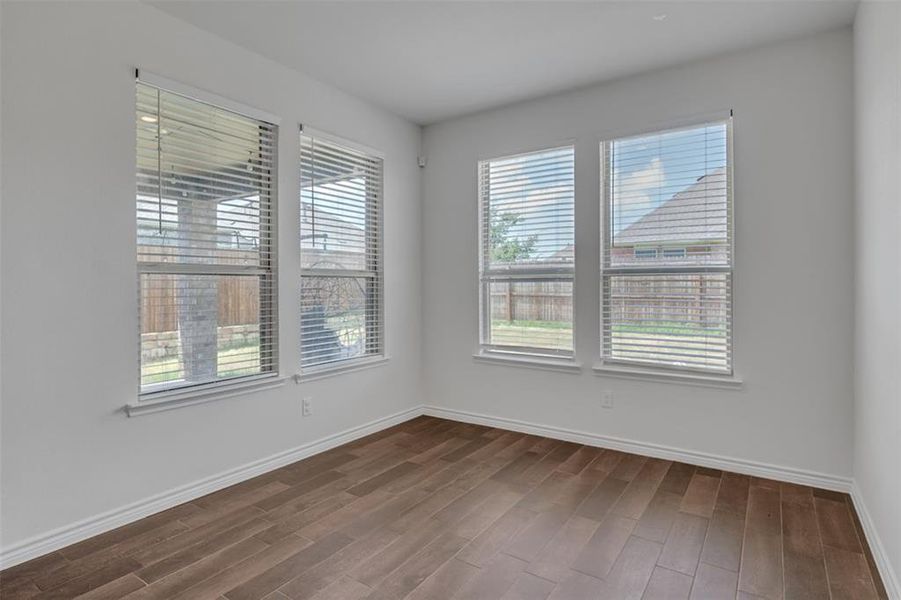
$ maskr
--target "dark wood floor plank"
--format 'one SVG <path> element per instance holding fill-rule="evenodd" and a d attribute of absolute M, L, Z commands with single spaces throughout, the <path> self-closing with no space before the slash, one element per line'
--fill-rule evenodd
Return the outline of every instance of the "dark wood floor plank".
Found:
<path fill-rule="evenodd" d="M 659 489 L 663 491 L 673 493 L 682 496 L 687 489 L 692 477 L 696 471 L 696 467 L 685 463 L 673 462 L 662 481 Z"/>
<path fill-rule="evenodd" d="M 782 524 L 784 563 L 783 567 L 786 598 L 804 600 L 828 597 L 829 593 L 822 546 L 817 519 L 813 504 L 813 497 L 810 488 L 782 485 Z"/>
<path fill-rule="evenodd" d="M 602 450 L 594 447 L 586 446 L 580 446 L 577 450 L 570 455 L 565 461 L 560 464 L 557 470 L 575 475 L 579 474 L 587 466 L 598 457 Z"/>
<path fill-rule="evenodd" d="M 826 569 L 828 574 L 829 584 L 832 600 L 874 600 L 878 597 L 870 575 L 869 569 L 863 554 L 827 546 L 824 549 Z M 831 499 L 825 502 L 833 502 Z"/>
<path fill-rule="evenodd" d="M 633 534 L 648 540 L 664 544 L 680 507 L 682 496 L 659 488 L 657 492 L 650 502 L 640 518 Z"/>
<path fill-rule="evenodd" d="M 262 504 L 274 498 L 278 499 L 285 493 L 291 494 L 292 487 L 278 481 L 274 481 L 231 499 L 226 502 L 216 503 L 209 507 L 179 520 L 192 528 L 219 521 L 223 516 L 228 515 L 238 510 L 258 503 Z"/>
<path fill-rule="evenodd" d="M 557 584 L 528 573 L 521 573 L 516 579 L 511 587 L 501 598 L 501 600 L 546 600 Z"/>
<path fill-rule="evenodd" d="M 358 496 L 364 496 L 382 487 L 411 472 L 423 468 L 419 465 L 408 461 L 405 461 L 378 475 L 368 479 L 359 484 L 348 489 L 347 492 Z"/>
<path fill-rule="evenodd" d="M 555 582 L 559 582 L 569 575 L 572 566 L 585 546 L 592 537 L 600 524 L 597 521 L 578 516 L 572 516 L 548 543 L 541 552 L 529 565 L 526 570 L 544 579 Z"/>
<path fill-rule="evenodd" d="M 739 580 L 739 590 L 769 599 L 780 599 L 783 595 L 783 560 L 781 529 L 781 507 L 779 490 L 756 485 L 752 482 L 749 492 L 748 506 L 743 543 L 743 552 Z"/>
<path fill-rule="evenodd" d="M 702 563 L 698 568 L 691 591 L 690 600 L 708 600 L 722 598 L 734 598 L 737 592 L 738 574 L 733 571 Z"/>
<path fill-rule="evenodd" d="M 415 529 L 399 536 L 385 547 L 368 558 L 355 565 L 348 573 L 355 579 L 371 587 L 378 585 L 381 581 L 446 530 L 446 525 L 436 521 L 431 521 L 424 527 Z"/>
<path fill-rule="evenodd" d="M 715 509 L 732 513 L 744 518 L 746 514 L 750 480 L 748 476 L 726 472 L 722 475 L 716 502 Z"/>
<path fill-rule="evenodd" d="M 331 498 L 327 498 L 307 508 L 303 508 L 292 514 L 283 517 L 255 536 L 268 544 L 273 544 L 305 527 L 314 523 L 339 510 L 358 499 L 357 496 L 340 492 Z M 276 516 L 272 513 L 267 513 L 266 518 L 271 520 Z"/>
<path fill-rule="evenodd" d="M 680 507 L 680 511 L 706 518 L 710 518 L 713 513 L 719 488 L 721 481 L 721 477 L 713 477 L 696 472 L 693 476 L 683 497 Z"/>
<path fill-rule="evenodd" d="M 132 557 L 144 566 L 150 565 L 182 550 L 204 541 L 220 533 L 240 524 L 262 517 L 264 513 L 258 507 L 248 506 L 222 516 L 223 518 L 189 530 L 158 543 L 142 549 L 131 554 Z"/>
<path fill-rule="evenodd" d="M 541 513 L 535 518 L 514 537 L 505 548 L 504 552 L 527 562 L 534 560 L 546 545 L 551 540 L 567 521 L 570 515 L 570 511 L 558 508 L 549 510 Z"/>
<path fill-rule="evenodd" d="M 266 549 L 267 545 L 255 539 L 246 539 L 242 541 L 211 554 L 191 563 L 184 568 L 166 577 L 153 582 L 130 595 L 128 600 L 167 600 L 197 584 Z"/>
<path fill-rule="evenodd" d="M 687 600 L 692 589 L 693 578 L 681 573 L 660 567 L 655 567 L 648 585 L 643 594 L 642 600 Z"/>
<path fill-rule="evenodd" d="M 626 488 L 611 510 L 615 514 L 636 520 L 640 519 L 655 493 L 670 466 L 670 462 L 657 459 L 648 459 Z"/>
<path fill-rule="evenodd" d="M 626 453 L 617 465 L 611 472 L 611 477 L 617 479 L 629 482 L 636 477 L 644 465 L 649 459 L 644 456 Z"/>
<path fill-rule="evenodd" d="M 123 557 L 113 561 L 101 568 L 76 578 L 68 580 L 60 585 L 44 591 L 33 598 L 41 600 L 69 599 L 87 593 L 108 583 L 135 571 L 140 565 L 132 559 Z"/>
<path fill-rule="evenodd" d="M 708 519 L 691 514 L 679 512 L 676 516 L 660 557 L 659 566 L 683 573 L 694 577 L 708 529 Z"/>
<path fill-rule="evenodd" d="M 87 593 L 79 596 L 79 600 L 116 600 L 123 598 L 136 591 L 142 588 L 146 585 L 140 578 L 133 574 L 127 574 Z"/>
<path fill-rule="evenodd" d="M 393 600 L 404 597 L 417 587 L 443 564 L 454 556 L 468 541 L 451 533 L 444 533 L 417 553 L 382 581 L 367 598 L 371 600 Z"/>
<path fill-rule="evenodd" d="M 888 598 L 849 495 L 472 424 L 423 416 L 272 471 L 0 572 L 0 596 L 5 600 L 44 598 L 207 600 L 356 600 L 363 598 L 505 600 L 664 598 L 737 598 L 741 600 L 827 598 Z"/>
<path fill-rule="evenodd" d="M 479 567 L 484 566 L 522 530 L 538 516 L 532 511 L 519 507 L 513 507 L 477 536 L 462 549 L 457 557 L 462 560 Z"/>
<path fill-rule="evenodd" d="M 503 597 L 512 586 L 518 577 L 522 574 L 527 563 L 515 557 L 501 553 L 496 555 L 482 568 L 478 574 L 456 592 L 453 598 L 464 600 L 487 598 L 497 599 Z"/>
<path fill-rule="evenodd" d="M 253 578 L 226 592 L 225 596 L 230 600 L 257 600 L 265 596 L 324 560 L 345 546 L 354 541 L 347 536 L 337 532 L 326 536 L 276 565 Z"/>
<path fill-rule="evenodd" d="M 339 579 L 312 597 L 313 600 L 361 600 L 371 593 L 371 589 L 347 576 L 344 576 Z M 289 596 L 283 594 L 283 598 L 289 599 Z"/>
<path fill-rule="evenodd" d="M 314 597 L 338 580 L 349 573 L 356 567 L 387 547 L 398 538 L 399 534 L 386 528 L 375 531 L 365 538 L 351 543 L 309 570 L 285 584 L 279 589 L 283 594 L 295 600 L 302 600 Z M 365 586 L 368 591 L 370 586 Z"/>
<path fill-rule="evenodd" d="M 262 519 L 253 519 L 200 542 L 139 570 L 135 573 L 141 580 L 150 584 L 223 549 L 238 543 L 260 532 L 268 526 L 268 522 Z M 267 546 L 262 542 L 255 539 L 260 550 Z"/>
<path fill-rule="evenodd" d="M 292 534 L 274 544 L 268 548 L 232 566 L 218 574 L 196 584 L 174 597 L 173 600 L 220 600 L 224 597 L 224 593 L 248 581 L 296 554 L 310 545 L 311 541 Z"/>
<path fill-rule="evenodd" d="M 734 513 L 716 509 L 710 521 L 700 560 L 704 563 L 735 572 L 739 571 L 744 530 L 745 518 Z"/>
<path fill-rule="evenodd" d="M 863 553 L 847 503 L 819 497 L 814 497 L 814 504 L 823 545 L 852 552 Z"/>
<path fill-rule="evenodd" d="M 408 595 L 406 600 L 447 600 L 458 590 L 463 588 L 475 577 L 481 572 L 479 568 L 454 558 L 446 562 L 427 578 Z"/>
<path fill-rule="evenodd" d="M 598 597 L 602 600 L 639 600 L 647 587 L 654 571 L 662 549 L 661 545 L 653 542 L 632 536 L 628 541 L 610 572 L 599 589 L 600 593 Z"/>
<path fill-rule="evenodd" d="M 602 521 L 573 563 L 572 569 L 600 579 L 605 578 L 615 563 L 625 545 L 628 541 L 637 521 L 616 515 L 611 515 Z"/>
<path fill-rule="evenodd" d="M 597 521 L 602 521 L 628 485 L 627 481 L 615 478 L 611 475 L 599 483 L 595 488 L 585 499 L 579 506 L 576 512 L 581 516 L 593 519 Z"/>
<path fill-rule="evenodd" d="M 599 588 L 604 582 L 594 577 L 575 571 L 570 571 L 566 578 L 560 583 L 556 587 L 550 596 L 548 600 L 584 600 L 597 598 L 599 593 Z"/>

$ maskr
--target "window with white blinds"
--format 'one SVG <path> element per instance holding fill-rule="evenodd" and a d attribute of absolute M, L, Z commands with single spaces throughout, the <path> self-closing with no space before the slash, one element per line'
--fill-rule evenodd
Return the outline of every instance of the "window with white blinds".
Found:
<path fill-rule="evenodd" d="M 567 146 L 479 162 L 480 234 L 480 334 L 482 351 L 517 353 L 527 355 L 569 357 L 573 355 L 574 209 L 574 147 Z"/>
<path fill-rule="evenodd" d="M 140 322 L 140 390 L 142 394 L 271 374 L 277 370 L 274 232 L 275 164 L 277 126 L 143 83 L 136 83 L 137 178 L 136 203 Z"/>
<path fill-rule="evenodd" d="M 602 144 L 603 203 L 602 260 L 602 355 L 603 361 L 727 374 L 732 373 L 732 296 L 733 242 L 731 118 L 696 126 L 613 140 Z"/>
<path fill-rule="evenodd" d="M 384 355 L 384 337 L 382 259 L 382 214 L 383 162 L 382 158 L 321 136 L 305 134 L 302 130 L 300 137 L 301 151 L 300 178 L 301 333 L 301 370 L 308 372 L 346 364 L 351 361 Z"/>

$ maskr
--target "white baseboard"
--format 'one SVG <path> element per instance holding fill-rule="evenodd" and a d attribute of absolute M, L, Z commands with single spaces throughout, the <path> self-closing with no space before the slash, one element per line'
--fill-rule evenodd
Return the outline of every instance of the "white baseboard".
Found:
<path fill-rule="evenodd" d="M 901 600 L 901 584 L 883 545 L 877 528 L 868 510 L 860 489 L 855 480 L 850 493 L 853 503 L 860 520 L 868 544 L 872 553 L 889 598 L 893 600 Z"/>
<path fill-rule="evenodd" d="M 593 446 L 613 449 L 662 459 L 678 461 L 701 466 L 848 493 L 851 491 L 852 479 L 844 477 L 718 455 L 603 435 L 470 412 L 425 405 L 423 414 L 431 416 L 500 428 Z"/>
<path fill-rule="evenodd" d="M 53 530 L 0 549 L 0 569 L 4 569 L 86 539 L 229 486 L 333 448 L 421 415 L 423 406 L 417 406 L 337 433 L 297 447 L 168 491 L 134 503 Z"/>

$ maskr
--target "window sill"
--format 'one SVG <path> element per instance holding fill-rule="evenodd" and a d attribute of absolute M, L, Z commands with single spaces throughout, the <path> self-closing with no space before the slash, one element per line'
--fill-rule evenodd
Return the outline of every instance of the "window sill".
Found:
<path fill-rule="evenodd" d="M 158 392 L 148 395 L 144 399 L 134 403 L 127 404 L 124 408 L 128 417 L 140 416 L 188 406 L 201 404 L 213 401 L 280 387 L 285 383 L 287 378 L 274 375 L 267 375 L 255 379 L 235 382 L 209 385 L 190 390 Z"/>
<path fill-rule="evenodd" d="M 473 355 L 473 360 L 478 363 L 525 368 L 547 370 L 575 374 L 581 373 L 582 369 L 581 363 L 577 362 L 573 359 L 562 359 L 513 355 L 495 353 L 482 352 Z"/>
<path fill-rule="evenodd" d="M 600 363 L 593 366 L 592 370 L 596 376 L 604 376 L 643 380 L 648 381 L 735 390 L 742 389 L 743 381 L 735 376 L 717 375 L 660 370 Z"/>
<path fill-rule="evenodd" d="M 299 384 L 340 375 L 347 373 L 374 368 L 385 364 L 389 362 L 390 356 L 377 356 L 375 357 L 352 360 L 342 364 L 326 366 L 308 370 L 294 375 L 294 381 Z"/>

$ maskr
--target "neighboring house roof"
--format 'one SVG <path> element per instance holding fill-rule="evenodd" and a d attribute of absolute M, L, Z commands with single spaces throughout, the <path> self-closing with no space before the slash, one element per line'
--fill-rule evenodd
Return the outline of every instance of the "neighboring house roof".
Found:
<path fill-rule="evenodd" d="M 725 240 L 727 236 L 727 221 L 726 214 L 727 198 L 726 173 L 725 168 L 719 168 L 701 177 L 693 184 L 680 192 L 615 235 L 616 246 L 679 242 L 683 243 Z M 702 204 L 706 205 L 705 209 L 700 208 Z"/>
<path fill-rule="evenodd" d="M 572 261 L 574 258 L 574 244 L 569 244 L 554 253 L 550 258 L 561 259 L 565 261 Z"/>

